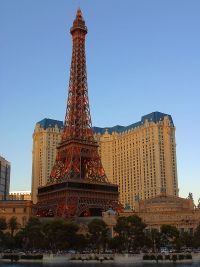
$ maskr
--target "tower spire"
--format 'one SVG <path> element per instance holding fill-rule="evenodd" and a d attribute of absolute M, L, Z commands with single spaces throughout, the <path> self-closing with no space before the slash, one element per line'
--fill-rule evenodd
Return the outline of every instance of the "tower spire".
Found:
<path fill-rule="evenodd" d="M 78 8 L 77 11 L 75 19 L 73 23 L 73 25 L 70 30 L 70 31 L 72 35 L 74 31 L 78 29 L 86 32 L 84 33 L 87 33 L 87 28 L 85 24 L 85 22 L 83 18 L 82 12 L 80 8 Z"/>

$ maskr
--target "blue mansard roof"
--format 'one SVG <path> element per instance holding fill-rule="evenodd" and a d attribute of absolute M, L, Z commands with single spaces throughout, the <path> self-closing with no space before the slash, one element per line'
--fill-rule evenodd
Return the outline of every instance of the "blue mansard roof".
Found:
<path fill-rule="evenodd" d="M 139 126 L 143 125 L 146 120 L 149 122 L 151 122 L 158 123 L 158 122 L 163 120 L 165 116 L 169 116 L 168 117 L 173 127 L 174 125 L 171 115 L 166 114 L 159 112 L 156 111 L 146 115 L 142 116 L 141 121 L 134 123 L 128 126 L 122 126 L 118 125 L 111 127 L 102 127 L 104 128 L 98 127 L 93 127 L 94 132 L 97 133 L 103 134 L 107 130 L 110 135 L 113 131 L 114 132 L 120 133 L 128 130 L 133 129 Z"/>
<path fill-rule="evenodd" d="M 55 120 L 47 118 L 44 119 L 36 123 L 40 125 L 40 127 L 41 127 L 46 130 L 48 128 L 53 128 L 57 125 L 58 128 L 61 129 L 63 128 L 63 121 Z"/>
<path fill-rule="evenodd" d="M 103 134 L 107 129 L 108 133 L 116 132 L 119 133 L 132 129 L 133 129 L 144 124 L 145 121 L 157 123 L 163 120 L 165 116 L 168 116 L 173 127 L 174 125 L 171 115 L 159 112 L 156 111 L 146 115 L 142 116 L 141 121 L 134 123 L 130 125 L 126 126 L 117 125 L 112 127 L 102 127 L 104 128 L 98 127 L 93 127 L 94 132 L 97 133 Z M 47 118 L 46 118 L 36 123 L 38 124 L 44 129 L 55 127 L 57 125 L 59 129 L 62 129 L 64 125 L 63 126 L 63 121 L 55 120 Z"/>

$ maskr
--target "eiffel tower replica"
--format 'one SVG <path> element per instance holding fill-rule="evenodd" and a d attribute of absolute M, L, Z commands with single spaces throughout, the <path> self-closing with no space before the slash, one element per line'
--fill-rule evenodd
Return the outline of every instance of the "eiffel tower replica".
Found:
<path fill-rule="evenodd" d="M 101 212 L 110 208 L 117 209 L 118 205 L 118 186 L 108 182 L 98 151 L 98 146 L 97 142 L 94 138 L 90 113 L 88 94 L 86 65 L 85 44 L 85 39 L 87 32 L 87 28 L 80 9 L 78 9 L 73 25 L 70 30 L 72 37 L 73 44 L 68 96 L 66 114 L 64 124 L 64 129 L 60 143 L 57 148 L 57 157 L 46 186 L 38 188 L 38 202 L 34 209 L 36 215 L 44 217 L 60 217 L 69 218 L 87 216 L 100 216 Z"/>

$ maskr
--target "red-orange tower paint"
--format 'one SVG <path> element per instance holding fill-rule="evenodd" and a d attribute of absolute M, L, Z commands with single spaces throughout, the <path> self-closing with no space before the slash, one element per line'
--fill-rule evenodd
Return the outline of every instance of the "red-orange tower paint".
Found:
<path fill-rule="evenodd" d="M 87 28 L 83 19 L 82 14 L 80 9 L 78 9 L 73 25 L 70 31 L 72 35 L 73 45 L 72 57 L 70 73 L 67 107 L 64 125 L 64 129 L 61 142 L 58 147 L 57 158 L 49 179 L 49 183 L 62 182 L 71 179 L 81 179 L 101 182 L 105 182 L 106 178 L 104 170 L 102 166 L 100 158 L 98 154 L 98 147 L 97 143 L 94 139 L 89 105 L 87 82 L 85 47 L 85 37 L 87 33 Z"/>
<path fill-rule="evenodd" d="M 116 209 L 118 204 L 118 189 L 117 185 L 110 184 L 107 180 L 98 152 L 98 145 L 94 138 L 89 105 L 87 81 L 85 46 L 85 39 L 87 32 L 87 28 L 80 9 L 78 9 L 76 16 L 70 31 L 72 36 L 73 45 L 67 105 L 66 116 L 65 115 L 64 129 L 61 141 L 57 148 L 57 157 L 46 186 L 38 189 L 38 196 L 37 213 L 42 216 L 47 215 L 69 217 L 87 215 L 98 209 L 101 211 L 111 207 Z"/>

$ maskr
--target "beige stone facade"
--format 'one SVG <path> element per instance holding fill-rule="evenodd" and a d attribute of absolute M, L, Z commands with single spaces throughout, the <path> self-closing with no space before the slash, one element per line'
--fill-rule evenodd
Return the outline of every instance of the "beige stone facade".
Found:
<path fill-rule="evenodd" d="M 9 196 L 9 200 L 30 200 L 32 199 L 31 195 L 31 191 L 10 191 Z"/>
<path fill-rule="evenodd" d="M 200 209 L 195 208 L 193 201 L 190 199 L 186 199 L 175 196 L 168 196 L 164 194 L 160 194 L 159 196 L 143 201 L 139 201 L 136 205 L 136 209 L 135 211 L 142 219 L 148 226 L 148 228 L 160 229 L 161 225 L 165 224 L 174 226 L 180 231 L 184 231 L 193 232 L 200 223 Z"/>
<path fill-rule="evenodd" d="M 107 224 L 111 230 L 114 236 L 114 230 L 113 230 L 119 216 L 123 216 L 125 217 L 135 215 L 139 216 L 147 226 L 146 230 L 147 229 L 156 229 L 160 230 L 162 225 L 171 225 L 176 227 L 180 232 L 186 231 L 192 233 L 200 223 L 200 208 L 196 208 L 192 200 L 190 199 L 186 199 L 175 196 L 170 196 L 163 193 L 151 199 L 141 200 L 136 203 L 136 207 L 134 211 L 130 209 L 125 210 L 117 215 L 107 212 L 103 213 L 103 219 Z"/>
<path fill-rule="evenodd" d="M 63 128 L 63 122 L 50 119 L 44 119 L 37 123 L 33 135 L 33 139 L 32 162 L 32 199 L 33 203 L 37 203 L 37 193 L 38 187 L 46 185 L 47 181 L 54 163 L 56 156 L 56 148 L 61 139 L 61 135 Z"/>
<path fill-rule="evenodd" d="M 178 196 L 177 166 L 176 161 L 176 153 L 175 128 L 171 116 L 159 112 L 155 112 L 142 117 L 141 121 L 127 127 L 117 126 L 110 128 L 94 128 L 96 133 L 95 137 L 98 141 L 100 146 L 99 151 L 105 171 L 110 182 L 118 184 L 120 193 L 120 200 L 123 205 L 127 203 L 134 209 L 137 199 L 146 199 L 151 198 L 159 194 L 162 190 L 171 195 Z"/>
<path fill-rule="evenodd" d="M 17 218 L 17 222 L 19 223 L 20 227 L 21 228 L 25 227 L 26 224 L 31 215 L 32 207 L 32 203 L 31 201 L 19 200 L 7 200 L 5 201 L 0 201 L 0 217 L 1 217 L 5 218 L 7 222 L 13 216 Z"/>

